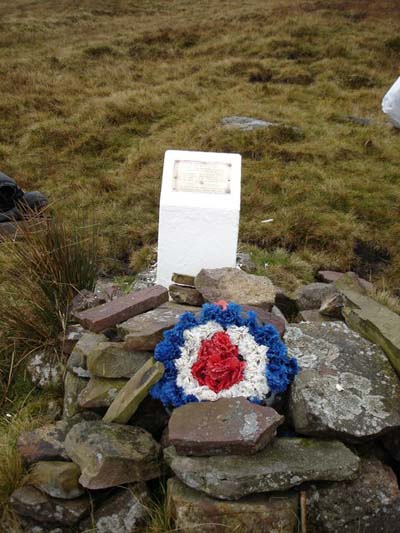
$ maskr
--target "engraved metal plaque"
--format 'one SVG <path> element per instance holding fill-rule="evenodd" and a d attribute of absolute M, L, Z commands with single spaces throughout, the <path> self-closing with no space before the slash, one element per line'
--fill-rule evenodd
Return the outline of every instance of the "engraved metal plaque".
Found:
<path fill-rule="evenodd" d="M 231 164 L 223 162 L 202 161 L 176 160 L 174 164 L 173 183 L 173 191 L 178 192 L 187 192 L 219 194 L 231 194 Z"/>

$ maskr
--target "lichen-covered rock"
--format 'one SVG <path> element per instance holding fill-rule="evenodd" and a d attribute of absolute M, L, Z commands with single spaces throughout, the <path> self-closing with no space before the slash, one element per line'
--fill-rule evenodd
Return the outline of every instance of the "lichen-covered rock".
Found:
<path fill-rule="evenodd" d="M 125 349 L 123 343 L 119 342 L 101 342 L 87 355 L 87 367 L 92 376 L 103 378 L 130 378 L 152 357 L 152 352 L 134 351 L 129 351 Z"/>
<path fill-rule="evenodd" d="M 160 475 L 159 453 L 160 449 L 158 444 L 154 440 L 151 435 L 141 428 L 116 424 L 111 424 L 98 421 L 94 422 L 83 422 L 74 426 L 68 434 L 65 441 L 65 448 L 68 455 L 81 469 L 82 474 L 79 481 L 87 489 L 100 489 L 138 481 L 144 481 L 156 478 Z"/>
<path fill-rule="evenodd" d="M 35 486 L 36 488 L 52 497 L 66 499 L 73 499 L 81 496 L 84 492 L 83 488 L 79 485 L 78 481 L 80 474 L 80 468 L 75 464 L 70 462 L 60 461 L 40 461 L 34 465 L 27 480 L 27 484 Z"/>
<path fill-rule="evenodd" d="M 176 530 L 185 533 L 192 533 L 196 531 L 204 533 L 219 533 L 236 531 L 242 533 L 269 533 L 273 532 L 286 533 L 293 533 L 298 521 L 297 517 L 298 499 L 297 494 L 284 492 L 270 495 L 260 494 L 249 496 L 235 502 L 216 500 L 181 483 L 177 478 L 168 480 L 168 491 L 167 495 Z"/>
<path fill-rule="evenodd" d="M 84 496 L 71 500 L 64 500 L 51 497 L 32 486 L 24 486 L 14 491 L 10 499 L 11 504 L 15 512 L 20 515 L 26 517 L 31 518 L 39 522 L 71 526 L 76 524 L 89 513 L 90 507 L 90 500 L 88 496 Z"/>
<path fill-rule="evenodd" d="M 306 310 L 319 309 L 323 301 L 328 297 L 337 293 L 338 291 L 334 285 L 324 283 L 316 282 L 301 287 L 296 290 L 293 297 L 300 311 Z"/>
<path fill-rule="evenodd" d="M 78 403 L 81 409 L 89 409 L 108 408 L 115 399 L 118 393 L 128 381 L 125 379 L 112 379 L 92 377 L 86 385 L 84 389 L 81 390 L 78 397 Z"/>
<path fill-rule="evenodd" d="M 400 383 L 394 371 L 382 350 L 361 337 L 341 322 L 332 322 L 319 325 L 311 323 L 304 323 L 289 327 L 285 338 L 290 354 L 297 357 L 301 370 L 291 387 L 290 398 L 290 412 L 296 431 L 301 434 L 319 436 L 339 436 L 348 440 L 371 439 L 400 426 Z"/>
<path fill-rule="evenodd" d="M 140 531 L 145 532 L 145 519 L 147 515 L 150 503 L 148 489 L 144 483 L 139 483 L 126 486 L 110 497 L 94 511 L 93 516 L 85 520 L 80 526 L 80 531 L 90 531 L 94 530 L 98 533 L 136 533 Z"/>
<path fill-rule="evenodd" d="M 66 330 L 59 335 L 59 339 L 62 344 L 62 352 L 67 355 L 70 355 L 78 342 L 82 337 L 85 333 L 83 328 L 78 324 L 74 324 L 67 327 Z"/>
<path fill-rule="evenodd" d="M 343 310 L 343 315 L 347 324 L 353 329 L 369 340 L 379 345 L 384 351 L 399 375 L 400 375 L 400 316 L 389 309 L 356 290 L 351 289 L 341 286 L 340 289 L 346 300 L 346 304 Z"/>
<path fill-rule="evenodd" d="M 164 457 L 171 468 L 178 478 L 190 487 L 204 492 L 214 497 L 222 499 L 238 499 L 249 494 L 255 493 L 287 490 L 304 482 L 316 480 L 337 481 L 352 479 L 356 476 L 359 466 L 359 458 L 355 455 L 343 444 L 337 441 L 329 441 L 295 438 L 277 438 L 268 446 L 254 455 L 242 456 L 234 455 L 207 457 L 180 456 L 172 446 L 164 450 Z"/>
<path fill-rule="evenodd" d="M 89 377 L 89 373 L 85 372 L 87 369 L 87 358 L 90 352 L 100 343 L 107 341 L 106 335 L 90 332 L 85 332 L 75 346 L 67 362 L 67 369 L 80 377 Z"/>
<path fill-rule="evenodd" d="M 38 388 L 42 388 L 61 383 L 64 370 L 64 367 L 60 361 L 56 358 L 54 354 L 51 354 L 45 351 L 40 351 L 34 353 L 29 359 L 26 367 L 33 384 Z"/>
<path fill-rule="evenodd" d="M 242 455 L 255 453 L 266 446 L 275 437 L 277 428 L 283 421 L 283 417 L 273 409 L 252 403 L 244 398 L 234 398 L 230 399 L 220 399 L 214 402 L 189 403 L 174 410 L 169 422 L 169 441 L 180 455 L 204 456 L 238 454 Z"/>
<path fill-rule="evenodd" d="M 220 300 L 232 301 L 238 304 L 245 304 L 263 307 L 270 310 L 274 304 L 276 292 L 275 288 L 271 281 L 267 277 L 250 274 L 236 268 L 219 268 L 215 269 L 202 269 L 195 279 L 195 287 L 202 295 L 206 301 L 213 302 Z"/>
<path fill-rule="evenodd" d="M 397 533 L 399 529 L 400 507 L 400 493 L 396 477 L 394 473 L 389 466 L 382 464 L 378 459 L 362 459 L 360 474 L 358 478 L 351 482 L 335 483 L 324 486 L 312 486 L 307 492 L 307 521 L 311 533 L 340 533 L 344 532 L 353 533 Z"/>
<path fill-rule="evenodd" d="M 65 450 L 64 443 L 67 434 L 74 425 L 85 420 L 95 420 L 99 418 L 97 414 L 89 412 L 84 413 L 80 413 L 70 418 L 59 421 L 53 424 L 49 424 L 35 430 L 22 432 L 19 437 L 17 443 L 18 450 L 22 456 L 25 463 L 30 464 L 38 461 L 57 460 L 70 460 Z"/>
<path fill-rule="evenodd" d="M 63 418 L 68 418 L 78 413 L 81 409 L 78 402 L 78 398 L 82 390 L 84 390 L 88 383 L 87 379 L 79 377 L 75 374 L 71 372 L 66 372 L 64 383 L 64 399 L 63 414 Z"/>

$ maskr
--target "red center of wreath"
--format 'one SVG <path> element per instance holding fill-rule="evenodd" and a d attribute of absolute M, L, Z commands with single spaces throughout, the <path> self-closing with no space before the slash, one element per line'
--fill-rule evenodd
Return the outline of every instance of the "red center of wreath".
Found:
<path fill-rule="evenodd" d="M 233 345 L 228 335 L 224 332 L 217 332 L 208 340 L 202 341 L 198 354 L 198 358 L 191 370 L 193 377 L 197 380 L 200 385 L 206 385 L 213 391 L 217 393 L 225 389 L 229 388 L 243 379 L 243 373 L 246 363 L 240 359 L 237 345 Z"/>

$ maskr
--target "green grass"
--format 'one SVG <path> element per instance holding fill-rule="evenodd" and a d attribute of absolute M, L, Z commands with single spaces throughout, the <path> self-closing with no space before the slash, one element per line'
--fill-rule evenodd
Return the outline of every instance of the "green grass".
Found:
<path fill-rule="evenodd" d="M 163 155 L 166 148 L 240 151 L 244 157 L 240 240 L 264 250 L 284 249 L 311 258 L 310 265 L 323 268 L 355 269 L 391 289 L 399 290 L 400 261 L 397 250 L 400 237 L 399 210 L 399 133 L 388 124 L 380 109 L 381 98 L 398 74 L 399 41 L 396 15 L 399 3 L 387 0 L 343 2 L 338 0 L 297 2 L 293 0 L 196 2 L 151 0 L 116 3 L 88 0 L 73 5 L 55 0 L 0 2 L 1 38 L 0 75 L 0 160 L 1 168 L 29 189 L 41 188 L 72 223 L 94 209 L 100 224 L 103 264 L 118 273 L 141 248 L 156 243 L 158 207 Z M 304 135 L 292 135 L 290 127 L 244 134 L 221 129 L 222 116 L 245 115 L 299 127 Z M 350 115 L 373 119 L 370 126 L 360 126 L 345 119 Z M 267 217 L 275 220 L 267 226 L 259 222 Z"/>

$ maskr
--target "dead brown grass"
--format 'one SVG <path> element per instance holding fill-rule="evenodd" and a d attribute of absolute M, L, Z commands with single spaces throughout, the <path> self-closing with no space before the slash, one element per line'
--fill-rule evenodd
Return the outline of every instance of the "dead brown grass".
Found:
<path fill-rule="evenodd" d="M 103 261 L 107 269 L 127 263 L 132 253 L 156 241 L 158 203 L 163 154 L 167 148 L 240 151 L 244 157 L 241 240 L 269 252 L 281 247 L 308 261 L 312 267 L 354 269 L 391 290 L 400 290 L 400 268 L 398 258 L 400 188 L 398 134 L 380 112 L 381 97 L 396 77 L 399 56 L 398 35 L 400 1 L 339 1 L 251 0 L 189 1 L 133 0 L 111 3 L 105 0 L 57 1 L 0 0 L 0 123 L 0 167 L 27 188 L 42 188 L 73 224 L 82 213 L 95 211 L 101 226 Z M 290 128 L 242 134 L 221 129 L 220 118 L 239 114 L 301 127 L 303 135 L 290 135 Z M 372 124 L 363 127 L 350 121 L 347 116 L 368 117 Z M 259 223 L 270 216 L 275 221 L 267 226 Z"/>

